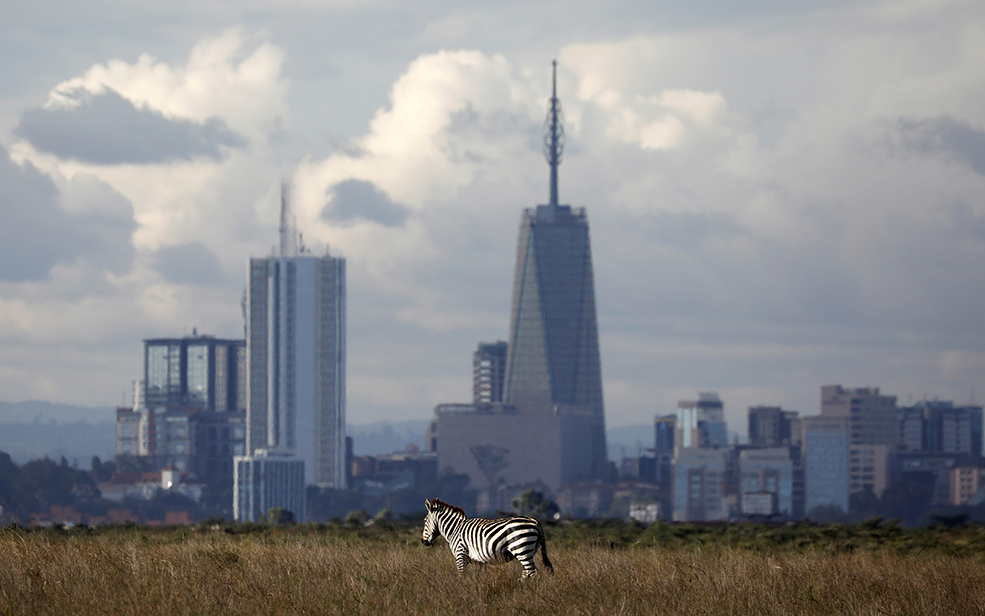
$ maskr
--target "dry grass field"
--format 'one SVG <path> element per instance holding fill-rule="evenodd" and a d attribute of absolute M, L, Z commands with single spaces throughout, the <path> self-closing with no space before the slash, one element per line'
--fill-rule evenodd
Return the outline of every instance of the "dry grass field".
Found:
<path fill-rule="evenodd" d="M 131 614 L 137 616 L 190 614 L 772 614 L 956 615 L 985 613 L 985 554 L 904 553 L 878 548 L 846 551 L 811 547 L 774 551 L 695 543 L 676 547 L 610 547 L 594 542 L 561 541 L 547 544 L 556 572 L 521 582 L 518 562 L 470 568 L 464 577 L 456 575 L 453 560 L 443 541 L 428 549 L 420 544 L 413 529 L 380 533 L 308 531 L 232 534 L 220 531 L 130 529 L 124 532 L 30 532 L 8 528 L 0 531 L 0 614 Z"/>

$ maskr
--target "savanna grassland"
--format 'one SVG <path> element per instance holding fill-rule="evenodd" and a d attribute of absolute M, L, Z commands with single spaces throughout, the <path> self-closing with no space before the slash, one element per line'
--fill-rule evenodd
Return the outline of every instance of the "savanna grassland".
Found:
<path fill-rule="evenodd" d="M 465 576 L 456 575 L 453 558 L 442 540 L 428 549 L 419 543 L 419 525 L 409 523 L 383 524 L 368 528 L 303 525 L 283 528 L 211 526 L 165 529 L 125 527 L 32 530 L 9 526 L 0 531 L 0 614 L 130 614 L 142 616 L 184 614 L 677 614 L 985 614 L 985 530 L 980 526 L 911 530 L 875 521 L 855 526 L 657 525 L 575 523 L 547 527 L 549 555 L 557 572 L 521 582 L 518 562 L 470 567 Z"/>

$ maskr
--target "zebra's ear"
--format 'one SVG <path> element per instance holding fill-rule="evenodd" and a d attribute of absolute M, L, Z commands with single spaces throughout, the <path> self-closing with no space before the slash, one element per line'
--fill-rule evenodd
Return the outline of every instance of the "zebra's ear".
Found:
<path fill-rule="evenodd" d="M 425 499 L 426 510 L 430 512 L 432 509 L 432 504 L 429 499 Z"/>

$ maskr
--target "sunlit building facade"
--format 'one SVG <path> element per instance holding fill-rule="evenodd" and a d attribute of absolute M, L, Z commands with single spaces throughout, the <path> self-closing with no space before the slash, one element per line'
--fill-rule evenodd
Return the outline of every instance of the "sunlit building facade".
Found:
<path fill-rule="evenodd" d="M 305 521 L 306 511 L 305 468 L 304 462 L 296 457 L 262 449 L 258 449 L 248 456 L 235 456 L 234 461 L 234 518 L 239 521 L 262 522 L 272 508 L 282 508 L 291 513 L 297 523 Z"/>
<path fill-rule="evenodd" d="M 247 348 L 248 374 L 247 439 L 248 453 L 262 450 L 292 453 L 305 463 L 305 484 L 328 488 L 345 488 L 345 398 L 346 329 L 345 260 L 341 257 L 302 255 L 250 259 L 247 300 Z"/>

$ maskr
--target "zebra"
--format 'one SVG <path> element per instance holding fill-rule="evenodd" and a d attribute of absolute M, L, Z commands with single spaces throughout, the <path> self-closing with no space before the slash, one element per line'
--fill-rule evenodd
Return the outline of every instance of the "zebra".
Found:
<path fill-rule="evenodd" d="M 468 561 L 481 563 L 504 562 L 516 558 L 523 566 L 523 578 L 534 576 L 537 570 L 533 559 L 539 546 L 543 563 L 549 573 L 553 573 L 553 566 L 547 555 L 545 534 L 539 521 L 530 517 L 512 517 L 496 519 L 468 518 L 462 509 L 436 499 L 432 501 L 425 499 L 427 512 L 421 541 L 429 547 L 437 536 L 444 536 L 456 560 L 456 564 L 459 574 L 464 573 Z"/>

